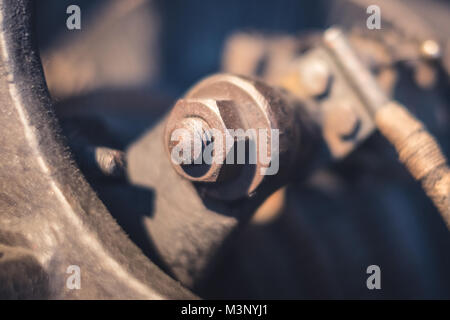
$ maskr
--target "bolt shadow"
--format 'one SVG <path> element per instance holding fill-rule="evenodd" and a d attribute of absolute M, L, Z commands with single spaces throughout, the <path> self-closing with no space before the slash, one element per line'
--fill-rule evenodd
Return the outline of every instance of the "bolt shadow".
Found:
<path fill-rule="evenodd" d="M 152 189 L 130 185 L 126 183 L 101 181 L 89 181 L 100 199 L 128 236 L 141 250 L 151 261 L 157 265 L 167 273 L 172 276 L 170 270 L 161 258 L 157 251 L 151 238 L 145 226 L 143 221 L 145 217 L 152 217 L 154 212 L 155 193 Z"/>

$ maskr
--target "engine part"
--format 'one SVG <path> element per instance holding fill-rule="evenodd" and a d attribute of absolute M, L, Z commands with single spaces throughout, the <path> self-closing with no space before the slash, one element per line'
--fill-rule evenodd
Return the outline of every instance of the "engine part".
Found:
<path fill-rule="evenodd" d="M 167 271 L 189 287 L 207 277 L 208 273 L 232 240 L 238 231 L 251 217 L 254 211 L 267 196 L 286 183 L 296 170 L 299 177 L 307 175 L 320 156 L 320 135 L 316 124 L 311 118 L 307 108 L 286 92 L 266 85 L 260 81 L 232 75 L 216 75 L 202 81 L 191 89 L 184 99 L 177 102 L 172 112 L 164 122 L 144 135 L 127 150 L 128 174 L 132 183 L 154 189 L 163 196 L 158 197 L 152 216 L 145 219 L 146 226 L 153 237 L 160 260 L 164 261 Z M 270 129 L 275 128 L 280 129 L 279 146 L 279 172 L 275 175 L 265 175 L 260 172 L 261 165 L 237 168 L 224 168 L 220 163 L 208 168 L 198 177 L 193 174 L 194 170 L 171 161 L 171 134 L 177 128 L 190 126 L 185 122 L 193 119 L 199 119 L 209 127 L 225 132 L 229 129 Z M 164 158 L 151 156 L 163 153 L 167 154 Z"/>
<path fill-rule="evenodd" d="M 389 102 L 387 97 L 382 91 L 375 80 L 365 68 L 359 62 L 342 32 L 337 29 L 330 29 L 325 34 L 325 43 L 335 56 L 338 62 L 346 72 L 348 80 L 364 102 L 365 106 L 384 136 L 392 143 L 398 152 L 400 161 L 404 164 L 415 179 L 421 181 L 424 189 L 439 210 L 446 224 L 450 229 L 450 171 L 447 161 L 434 137 L 427 131 L 423 124 L 414 117 L 405 107 L 395 103 Z"/>
<path fill-rule="evenodd" d="M 0 131 L 2 150 L 0 154 L 0 204 L 2 208 L 0 215 L 0 263 L 1 275 L 0 298 L 37 298 L 44 299 L 133 298 L 138 299 L 195 298 L 195 296 L 161 271 L 157 266 L 147 259 L 119 227 L 75 166 L 68 152 L 52 111 L 52 103 L 49 96 L 36 47 L 36 37 L 33 27 L 33 1 L 1 0 L 0 5 L 0 69 L 1 126 Z M 67 270 L 74 265 L 79 266 L 83 285 L 79 290 L 72 290 L 66 286 Z"/>
<path fill-rule="evenodd" d="M 233 200 L 252 195 L 263 181 L 275 174 L 280 182 L 288 172 L 303 171 L 303 176 L 318 147 L 318 128 L 307 108 L 299 101 L 282 90 L 269 87 L 260 81 L 232 75 L 217 75 L 207 78 L 196 85 L 174 107 L 167 121 L 165 139 L 169 158 L 172 162 L 176 171 L 185 178 L 195 182 L 215 182 L 206 184 L 197 184 L 200 191 L 218 199 Z M 199 164 L 176 164 L 171 157 L 173 148 L 172 133 L 177 128 L 186 126 L 184 120 L 199 119 L 207 126 L 208 130 L 215 129 L 220 132 L 220 152 L 216 152 L 210 165 L 201 160 Z M 246 143 L 247 153 L 257 155 L 252 164 L 247 154 L 245 161 L 238 162 L 234 159 L 239 151 L 240 143 Z M 241 134 L 230 136 L 231 130 L 241 130 Z M 263 153 L 268 158 L 264 164 L 260 157 Z M 275 143 L 278 149 L 275 160 L 274 149 Z M 262 134 L 267 134 L 267 138 L 262 142 Z M 277 136 L 272 137 L 275 128 Z M 211 144 L 218 144 L 217 139 Z M 199 139 L 204 134 L 198 134 Z M 232 140 L 227 146 L 228 139 Z"/>
<path fill-rule="evenodd" d="M 93 29 L 84 24 L 75 42 L 64 29 L 65 50 L 47 52 L 54 59 L 46 71 L 47 81 L 58 98 L 56 111 L 66 136 L 60 135 L 35 50 L 29 47 L 34 30 L 19 27 L 30 17 L 22 5 L 7 0 L 2 24 L 3 48 L 0 88 L 5 107 L 1 117 L 4 153 L 1 160 L 0 223 L 0 284 L 4 297 L 75 298 L 195 298 L 184 286 L 205 297 L 219 298 L 368 297 L 447 297 L 448 235 L 437 215 L 421 213 L 435 210 L 386 148 L 373 132 L 377 124 L 367 107 L 365 88 L 352 84 L 352 76 L 327 47 L 310 41 L 308 36 L 271 35 L 273 43 L 260 35 L 254 45 L 274 52 L 276 64 L 267 55 L 248 51 L 247 59 L 240 60 L 240 67 L 255 74 L 247 76 L 217 75 L 199 82 L 174 107 L 172 114 L 157 123 L 157 119 L 174 100 L 163 102 L 156 112 L 156 96 L 168 86 L 156 86 L 158 93 L 148 89 L 151 81 L 165 81 L 179 93 L 196 79 L 220 68 L 211 66 L 211 57 L 218 57 L 222 29 L 229 21 L 219 21 L 215 13 L 223 10 L 200 10 L 197 4 L 161 1 L 158 5 L 171 9 L 162 25 L 164 33 L 150 47 L 162 46 L 167 52 L 147 65 L 146 61 L 159 55 L 147 54 L 148 40 L 157 29 L 158 19 L 117 19 L 115 12 L 142 12 L 148 9 L 144 1 L 116 1 L 106 17 Z M 393 37 L 384 30 L 357 34 L 354 50 L 389 94 L 398 93 L 399 64 L 413 63 L 414 81 L 406 84 L 407 99 L 420 106 L 422 99 L 431 103 L 418 113 L 425 123 L 439 109 L 439 131 L 446 133 L 446 111 L 442 93 L 434 85 L 441 85 L 438 50 L 445 54 L 445 45 L 430 37 L 412 40 L 403 36 Z M 286 129 L 279 175 L 267 176 L 240 165 L 203 166 L 195 163 L 200 153 L 215 141 L 206 133 L 213 127 L 223 131 L 237 127 L 252 129 Z M 375 263 L 383 266 L 383 292 L 379 294 L 365 290 L 366 275 L 362 267 Z M 64 284 L 73 265 L 81 267 L 82 290 L 71 290 Z M 188 147 L 201 146 L 182 156 L 180 165 L 170 161 L 175 142 Z M 290 11 L 297 33 L 303 10 L 297 10 L 300 1 L 293 1 L 287 13 L 278 15 L 286 22 Z M 277 15 L 266 7 L 266 14 L 254 14 L 270 30 Z M 167 137 L 178 127 L 188 132 L 172 142 Z M 123 87 L 145 78 L 150 82 L 141 88 Z M 390 118 L 395 106 L 387 103 L 384 116 Z M 291 180 L 291 185 L 266 200 L 270 194 Z M 84 178 L 77 169 L 66 145 L 70 146 Z M 105 50 L 118 43 L 128 50 Z M 264 1 L 251 11 L 263 13 Z M 270 210 L 260 210 L 251 218 L 264 201 Z M 124 20 L 133 21 L 130 28 L 121 28 Z M 417 50 L 402 50 L 411 42 Z M 223 8 L 234 1 L 213 4 Z M 413 83 L 433 91 L 419 91 Z M 343 161 L 329 163 L 330 156 Z M 245 26 L 254 24 L 245 16 Z M 405 153 L 405 163 L 414 158 Z M 243 42 L 252 45 L 250 36 Z M 166 274 L 182 282 L 181 286 Z M 128 76 L 129 69 L 138 77 Z M 203 24 L 221 27 L 204 28 Z"/>

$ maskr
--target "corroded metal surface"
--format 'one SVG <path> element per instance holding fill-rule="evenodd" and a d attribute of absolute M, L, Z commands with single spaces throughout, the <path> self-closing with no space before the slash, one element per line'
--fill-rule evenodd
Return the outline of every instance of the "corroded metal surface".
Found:
<path fill-rule="evenodd" d="M 35 34 L 32 28 L 32 3 L 28 1 L 5 1 L 0 2 L 0 70 L 1 127 L 0 180 L 0 271 L 1 277 L 0 294 L 1 298 L 63 298 L 67 299 L 110 298 L 162 299 L 169 298 L 192 298 L 196 297 L 166 275 L 142 254 L 115 222 L 74 164 L 61 136 L 52 109 L 52 105 L 46 86 L 35 44 Z M 82 283 L 80 290 L 72 290 L 66 285 L 67 271 L 70 265 L 80 266 Z"/>
<path fill-rule="evenodd" d="M 156 6 L 162 12 L 152 12 L 151 25 L 131 14 L 130 24 L 99 18 L 92 37 L 88 27 L 79 32 L 79 40 L 72 43 L 67 31 L 62 33 L 69 38 L 60 52 L 47 51 L 44 57 L 59 57 L 47 65 L 47 76 L 56 96 L 60 96 L 56 110 L 80 168 L 103 202 L 99 202 L 73 165 L 65 162 L 72 157 L 51 142 L 55 132 L 44 136 L 45 124 L 32 120 L 43 146 L 50 146 L 52 159 L 64 156 L 42 182 L 56 181 L 58 188 L 49 190 L 35 179 L 25 177 L 18 181 L 12 174 L 18 165 L 29 175 L 41 169 L 27 147 L 13 148 L 7 143 L 1 174 L 14 185 L 22 185 L 16 194 L 6 185 L 0 201 L 15 220 L 7 225 L 13 230 L 29 226 L 33 237 L 39 222 L 46 222 L 45 213 L 60 221 L 71 214 L 62 215 L 52 191 L 61 190 L 72 202 L 74 214 L 98 241 L 89 241 L 89 245 L 101 244 L 123 269 L 106 272 L 109 278 L 119 270 L 126 270 L 146 285 L 166 293 L 163 297 L 192 297 L 147 261 L 147 257 L 170 275 L 180 280 L 203 297 L 228 298 L 413 298 L 448 297 L 450 239 L 445 227 L 426 196 L 398 163 L 392 151 L 378 134 L 373 135 L 340 162 L 326 167 L 315 161 L 316 171 L 300 165 L 301 170 L 315 172 L 308 180 L 293 179 L 298 170 L 291 170 L 293 183 L 273 196 L 252 220 L 252 214 L 271 192 L 286 181 L 271 181 L 270 185 L 260 184 L 255 195 L 240 202 L 226 203 L 206 197 L 205 191 L 176 174 L 167 158 L 164 140 L 164 114 L 193 82 L 218 70 L 222 47 L 235 58 L 224 57 L 224 71 L 259 77 L 270 86 L 275 86 L 295 58 L 317 44 L 318 32 L 292 36 L 306 27 L 322 27 L 331 7 L 340 8 L 340 24 L 355 27 L 350 33 L 351 42 L 359 56 L 387 93 L 410 107 L 436 135 L 448 154 L 448 75 L 440 62 L 447 62 L 448 44 L 425 33 L 404 31 L 417 0 L 409 0 L 401 28 L 392 27 L 383 19 L 383 31 L 365 33 L 365 1 L 353 0 L 328 2 L 322 7 L 315 2 L 290 1 L 269 5 L 267 1 L 258 1 L 258 10 L 250 2 L 232 1 L 196 4 L 180 1 L 157 1 L 131 10 L 144 13 Z M 60 279 L 48 286 L 47 273 L 66 276 L 63 264 L 84 246 L 77 246 L 81 231 L 48 223 L 41 233 L 65 250 L 51 251 L 42 241 L 37 248 L 18 233 L 0 232 L 6 266 L 24 287 L 41 283 L 36 292 L 40 294 L 60 287 Z M 110 179 L 82 165 L 86 146 L 101 146 L 127 151 L 129 179 Z M 97 270 L 106 266 L 90 264 L 99 256 L 79 254 L 74 257 L 94 269 L 86 275 L 93 287 L 79 293 L 81 297 L 108 297 L 111 291 L 129 294 L 120 281 L 104 284 Z M 348 103 L 341 101 L 337 114 L 328 121 L 346 138 L 353 129 Z M 374 263 L 380 264 L 383 274 L 383 292 L 368 291 L 364 285 L 367 277 L 364 267 Z M 235 41 L 247 49 L 237 52 L 223 40 L 237 30 L 245 30 L 250 25 L 262 30 L 277 30 L 280 34 L 239 34 Z M 16 125 L 14 109 L 7 108 L 3 114 L 7 121 L 4 130 L 19 141 L 28 142 Z M 429 16 L 433 1 L 422 7 L 425 25 L 446 25 L 446 19 L 431 20 L 425 17 L 442 16 L 443 10 Z M 441 58 L 430 59 L 429 50 L 420 45 L 429 39 L 437 41 L 442 52 Z M 33 257 L 42 251 L 48 254 L 52 269 L 46 269 Z M 328 81 L 320 81 L 309 89 L 314 99 L 319 98 Z M 147 256 L 143 257 L 109 216 L 109 212 Z M 100 68 L 105 72 L 91 73 L 90 64 L 105 66 L 114 61 L 112 69 Z M 236 10 L 246 9 L 256 14 L 238 18 Z M 124 1 L 118 0 L 105 17 L 120 17 L 112 13 Z M 110 43 L 121 43 L 124 51 L 108 50 Z M 19 270 L 33 271 L 34 277 L 23 279 Z M 33 99 L 26 114 L 30 114 L 40 102 Z M 174 94 L 166 99 L 159 99 L 164 90 Z M 34 201 L 29 192 L 35 192 L 43 201 Z M 143 54 L 146 48 L 149 40 L 154 51 Z M 41 79 L 28 87 L 38 84 L 37 91 L 43 83 Z M 318 104 L 312 103 L 307 108 L 314 111 Z M 156 91 L 148 88 L 156 80 Z M 22 222 L 17 215 L 22 211 L 25 218 Z M 129 69 L 126 63 L 130 58 L 134 62 Z M 138 82 L 147 76 L 150 83 Z M 24 289 L 22 297 L 32 296 Z M 124 83 L 142 87 L 123 87 Z M 411 29 L 421 29 L 423 22 Z M 27 248 L 14 251 L 19 246 Z"/>

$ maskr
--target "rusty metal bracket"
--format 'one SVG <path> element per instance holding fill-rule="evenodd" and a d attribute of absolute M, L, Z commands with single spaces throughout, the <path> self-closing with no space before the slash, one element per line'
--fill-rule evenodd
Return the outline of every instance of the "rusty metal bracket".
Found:
<path fill-rule="evenodd" d="M 310 50 L 292 62 L 289 72 L 276 81 L 301 99 L 313 99 L 316 105 L 316 118 L 321 126 L 322 134 L 330 152 L 334 159 L 342 159 L 351 152 L 375 130 L 375 125 L 369 113 L 364 100 L 349 80 L 348 70 L 342 67 L 340 60 L 323 42 L 322 44 Z M 359 66 L 355 66 L 353 72 L 359 72 Z M 356 54 L 353 52 L 346 52 L 342 54 Z"/>

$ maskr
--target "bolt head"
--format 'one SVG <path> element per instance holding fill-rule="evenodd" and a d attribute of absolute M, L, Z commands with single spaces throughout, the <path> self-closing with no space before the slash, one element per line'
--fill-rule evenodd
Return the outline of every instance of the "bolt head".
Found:
<path fill-rule="evenodd" d="M 187 165 L 193 165 L 202 155 L 202 153 L 205 148 L 211 141 L 209 141 L 208 136 L 209 127 L 207 123 L 201 119 L 192 117 L 193 118 L 187 118 L 182 121 L 179 129 L 181 129 L 179 138 L 178 143 L 182 148 L 183 152 L 181 156 L 182 160 L 182 164 Z"/>
<path fill-rule="evenodd" d="M 221 173 L 227 152 L 226 147 L 226 143 L 223 141 L 221 149 L 217 150 L 214 145 L 214 132 L 218 133 L 216 136 L 225 137 L 228 132 L 218 109 L 217 101 L 210 99 L 201 100 L 187 99 L 182 99 L 177 102 L 169 116 L 166 126 L 165 141 L 167 151 L 173 167 L 181 175 L 190 181 L 201 182 L 215 182 L 222 178 Z M 209 150 L 215 150 L 210 152 L 211 158 L 207 163 L 203 157 L 205 148 L 211 144 L 213 144 Z M 173 152 L 181 151 L 181 164 L 178 158 L 180 156 Z"/>

